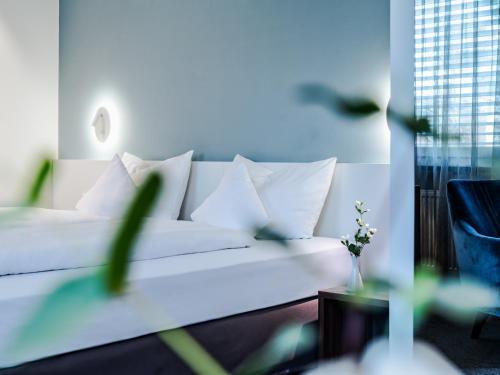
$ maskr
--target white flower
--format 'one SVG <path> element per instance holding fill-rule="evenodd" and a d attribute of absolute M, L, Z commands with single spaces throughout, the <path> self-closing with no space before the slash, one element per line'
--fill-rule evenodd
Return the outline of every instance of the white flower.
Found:
<path fill-rule="evenodd" d="M 375 233 L 377 232 L 377 228 L 370 228 L 369 231 L 374 234 Z"/>
<path fill-rule="evenodd" d="M 368 238 L 370 238 L 374 235 L 370 232 L 368 232 L 367 235 Z"/>
<path fill-rule="evenodd" d="M 358 200 L 357 201 L 356 199 L 355 204 L 358 206 L 362 205 L 362 202 Z"/>
<path fill-rule="evenodd" d="M 365 227 L 369 228 L 369 224 L 367 223 L 366 222 Z"/>

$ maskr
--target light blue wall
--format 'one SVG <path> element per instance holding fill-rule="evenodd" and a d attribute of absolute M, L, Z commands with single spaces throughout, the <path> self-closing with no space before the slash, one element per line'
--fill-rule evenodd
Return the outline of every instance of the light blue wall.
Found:
<path fill-rule="evenodd" d="M 342 162 L 389 162 L 389 132 L 383 115 L 377 115 L 361 122 L 335 116 L 321 108 L 299 105 L 295 95 L 295 85 L 306 82 L 324 82 L 346 93 L 371 95 L 385 105 L 389 94 L 389 0 L 60 0 L 60 87 L 59 154 L 61 158 L 104 158 L 126 150 L 145 158 L 163 158 L 193 148 L 198 160 L 229 160 L 237 152 L 261 161 L 308 161 L 336 155 Z M 107 105 L 112 113 L 113 133 L 109 143 L 101 145 L 92 137 L 90 123 L 93 114 L 99 105 Z"/>

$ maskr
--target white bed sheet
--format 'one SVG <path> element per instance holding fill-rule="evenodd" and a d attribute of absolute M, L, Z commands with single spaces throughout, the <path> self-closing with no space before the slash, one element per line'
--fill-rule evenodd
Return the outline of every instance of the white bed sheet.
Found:
<path fill-rule="evenodd" d="M 13 221 L 6 227 L 0 227 L 0 276 L 7 275 L 104 265 L 107 260 L 108 247 L 121 222 L 117 220 L 104 220 L 92 217 L 78 215 L 78 212 L 51 210 L 30 212 Z M 132 260 L 145 260 L 194 253 L 240 248 L 251 246 L 255 241 L 250 233 L 216 227 L 207 224 L 158 218 L 147 218 L 138 239 L 137 250 L 132 255 Z"/>
<path fill-rule="evenodd" d="M 29 207 L 0 207 L 0 215 L 9 215 L 9 219 L 2 222 L 1 228 L 16 227 L 21 226 L 47 224 L 76 223 L 109 220 L 105 217 L 90 214 L 75 210 L 59 210 L 43 208 Z"/>
<path fill-rule="evenodd" d="M 79 331 L 62 341 L 49 344 L 36 353 L 26 353 L 19 358 L 6 357 L 5 348 L 11 337 L 41 299 L 45 295 L 60 282 L 73 276 L 86 272 L 90 269 L 72 269 L 21 275 L 0 276 L 0 366 L 12 365 L 17 363 L 127 339 L 158 331 L 201 322 L 277 305 L 316 295 L 318 289 L 345 284 L 350 271 L 350 257 L 338 239 L 316 237 L 308 240 L 289 241 L 291 248 L 285 249 L 268 241 L 260 241 L 249 248 L 225 250 L 133 262 L 130 278 L 130 289 L 139 291 L 169 317 L 168 321 L 160 320 L 151 324 L 145 323 L 123 298 L 110 301 L 82 325 Z"/>

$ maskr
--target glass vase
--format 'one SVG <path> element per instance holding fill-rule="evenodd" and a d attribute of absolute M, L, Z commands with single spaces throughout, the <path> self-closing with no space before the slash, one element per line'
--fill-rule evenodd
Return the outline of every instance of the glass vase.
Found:
<path fill-rule="evenodd" d="M 359 257 L 358 257 L 351 253 L 351 257 L 352 265 L 351 272 L 346 289 L 349 292 L 355 292 L 355 291 L 363 288 L 363 283 L 361 274 L 360 270 L 360 266 Z"/>

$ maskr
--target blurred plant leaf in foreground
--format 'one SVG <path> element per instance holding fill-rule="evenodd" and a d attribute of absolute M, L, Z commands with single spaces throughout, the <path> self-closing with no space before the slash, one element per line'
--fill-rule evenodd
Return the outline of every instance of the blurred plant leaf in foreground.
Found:
<path fill-rule="evenodd" d="M 420 266 L 416 268 L 413 288 L 409 289 L 393 284 L 383 279 L 367 279 L 364 288 L 355 292 L 353 296 L 353 302 L 363 306 L 363 299 L 379 294 L 397 293 L 400 297 L 408 300 L 412 304 L 414 312 L 414 324 L 417 329 L 431 312 L 437 313 L 450 320 L 467 321 L 473 319 L 478 311 L 486 310 L 500 304 L 500 293 L 494 288 L 472 279 L 452 277 L 442 277 L 434 270 L 428 267 Z"/>
<path fill-rule="evenodd" d="M 497 290 L 476 280 L 454 277 L 445 277 L 439 276 L 436 272 L 429 269 L 420 267 L 415 274 L 415 279 L 412 302 L 413 302 L 415 314 L 415 324 L 418 326 L 430 311 L 438 313 L 448 319 L 463 321 L 472 319 L 478 311 L 499 305 L 499 294 Z"/>
<path fill-rule="evenodd" d="M 428 118 L 422 117 L 417 117 L 413 115 L 403 115 L 395 111 L 388 107 L 387 114 L 388 118 L 398 122 L 411 133 L 417 135 L 423 136 L 427 136 L 440 141 L 445 142 L 449 141 L 460 140 L 460 135 L 452 134 L 448 132 L 439 132 L 433 129 L 430 122 Z"/>
<path fill-rule="evenodd" d="M 408 292 L 406 297 L 412 301 L 414 314 L 414 326 L 418 327 L 421 325 L 425 318 L 432 308 L 434 301 L 436 292 L 439 287 L 439 276 L 433 269 L 426 267 L 418 267 L 415 272 L 413 292 Z M 403 289 L 400 293 L 404 293 Z"/>
<path fill-rule="evenodd" d="M 435 302 L 436 310 L 442 314 L 459 321 L 473 319 L 479 310 L 492 308 L 498 306 L 500 302 L 500 295 L 499 290 L 475 280 L 463 278 L 449 279 L 443 281 L 440 286 L 435 295 Z"/>
<path fill-rule="evenodd" d="M 415 274 L 415 280 L 412 301 L 414 306 L 415 316 L 415 324 L 418 326 L 430 311 L 436 312 L 449 319 L 462 321 L 472 319 L 478 311 L 499 305 L 499 294 L 497 290 L 476 280 L 454 277 L 441 277 L 435 272 L 429 269 L 420 267 Z"/>
<path fill-rule="evenodd" d="M 153 172 L 140 187 L 128 209 L 110 247 L 108 255 L 108 264 L 101 268 L 99 272 L 78 277 L 63 283 L 44 299 L 30 320 L 20 330 L 11 347 L 11 353 L 17 354 L 23 351 L 31 351 L 52 343 L 70 333 L 74 332 L 82 322 L 92 314 L 101 304 L 124 291 L 129 266 L 128 262 L 145 218 L 150 212 L 154 206 L 162 186 L 161 176 Z M 177 329 L 159 333 L 160 338 L 168 345 L 194 370 L 200 374 L 215 375 L 227 375 L 226 371 L 183 329 Z"/>
<path fill-rule="evenodd" d="M 314 105 L 318 105 L 333 113 L 358 118 L 369 116 L 380 111 L 380 106 L 374 101 L 368 98 L 360 97 L 350 97 L 338 93 L 333 89 L 324 84 L 316 83 L 306 83 L 298 86 L 297 91 L 299 101 L 305 104 Z M 429 119 L 412 115 L 404 115 L 396 111 L 389 107 L 387 110 L 387 117 L 401 124 L 404 128 L 413 134 L 432 137 L 434 139 L 446 142 L 460 139 L 459 135 L 448 133 L 444 133 L 433 130 Z"/>
<path fill-rule="evenodd" d="M 34 179 L 30 186 L 27 196 L 25 200 L 25 205 L 30 206 L 34 205 L 39 200 L 44 187 L 46 182 L 47 181 L 51 171 L 52 165 L 51 161 L 47 159 L 43 159 L 40 166 L 38 169 Z"/>
<path fill-rule="evenodd" d="M 35 311 L 31 319 L 22 327 L 9 348 L 11 353 L 16 354 L 39 349 L 50 342 L 54 342 L 62 337 L 66 334 L 73 332 L 82 321 L 84 317 L 88 316 L 103 302 L 109 297 L 104 287 L 102 272 L 97 272 L 75 278 L 62 284 L 58 287 L 44 299 Z"/>
<path fill-rule="evenodd" d="M 404 115 L 396 111 L 389 107 L 387 110 L 387 117 L 402 124 L 407 130 L 414 134 L 428 135 L 432 135 L 432 130 L 430 122 L 427 118 L 418 118 L 413 115 Z"/>
<path fill-rule="evenodd" d="M 200 375 L 227 375 L 226 371 L 190 334 L 185 328 L 177 328 L 168 330 L 157 332 L 157 336 L 191 368 L 196 373 Z M 156 303 L 145 296 L 140 290 L 133 289 L 125 295 L 125 299 L 142 320 L 158 331 L 158 327 L 174 327 L 176 323 L 171 320 L 166 311 L 159 307 Z"/>
<path fill-rule="evenodd" d="M 138 238 L 138 234 L 143 226 L 145 217 L 150 213 L 154 206 L 162 186 L 162 180 L 158 173 L 150 173 L 135 196 L 125 215 L 125 219 L 122 222 L 111 244 L 108 262 L 106 266 L 105 274 L 106 290 L 112 294 L 118 294 L 124 291 L 129 264 L 129 259 Z"/>
<path fill-rule="evenodd" d="M 236 371 L 236 375 L 265 374 L 270 373 L 270 370 L 281 363 L 293 354 L 298 354 L 297 349 L 305 351 L 311 348 L 317 338 L 314 331 L 311 327 L 295 324 L 282 326 L 273 337 L 258 351 L 246 359 L 242 365 Z"/>
<path fill-rule="evenodd" d="M 35 205 L 40 199 L 44 187 L 49 179 L 52 166 L 52 162 L 48 159 L 43 159 L 37 169 L 33 179 L 23 200 L 18 207 L 13 207 L 0 213 L 0 223 L 14 219 L 26 212 L 31 207 Z"/>
<path fill-rule="evenodd" d="M 391 355 L 389 348 L 389 339 L 375 339 L 369 344 L 360 358 L 353 356 L 345 356 L 336 360 L 332 360 L 321 363 L 315 368 L 305 373 L 307 375 L 372 375 L 376 374 L 391 375 L 407 374 L 420 375 L 428 375 L 432 374 L 447 375 L 458 375 L 462 373 L 456 365 L 455 365 L 443 354 L 434 347 L 424 342 L 417 340 L 414 342 L 412 355 L 408 356 L 403 356 Z"/>
<path fill-rule="evenodd" d="M 74 278 L 61 284 L 43 300 L 31 319 L 21 329 L 13 344 L 13 350 L 36 348 L 50 340 L 55 340 L 74 329 L 78 322 L 82 321 L 99 304 L 124 290 L 128 267 L 128 259 L 132 251 L 145 218 L 153 207 L 161 187 L 161 179 L 159 175 L 152 173 L 141 186 L 135 196 L 116 234 L 109 251 L 109 263 L 98 272 Z"/>
<path fill-rule="evenodd" d="M 361 307 L 365 307 L 369 308 L 369 306 L 364 303 L 366 299 L 374 298 L 372 297 L 379 296 L 384 297 L 388 296 L 390 290 L 395 287 L 387 280 L 381 278 L 377 278 L 373 277 L 368 279 L 364 282 L 364 287 L 353 292 L 353 303 L 359 303 Z"/>
<path fill-rule="evenodd" d="M 355 98 L 347 99 L 340 97 L 338 97 L 337 101 L 340 112 L 347 115 L 356 116 L 368 116 L 375 113 L 380 111 L 380 108 L 375 102 L 365 98 Z"/>
<path fill-rule="evenodd" d="M 26 195 L 23 200 L 20 204 L 20 207 L 14 207 L 11 209 L 0 214 L 0 223 L 3 221 L 7 221 L 16 217 L 25 211 L 27 207 L 30 207 L 36 204 L 40 199 L 43 189 L 49 178 L 52 167 L 52 162 L 48 159 L 43 159 L 40 164 L 35 173 L 32 181 L 29 185 Z"/>
<path fill-rule="evenodd" d="M 298 86 L 297 91 L 299 100 L 304 104 L 317 105 L 321 106 L 334 113 L 338 113 L 353 117 L 363 117 L 371 115 L 380 111 L 380 107 L 371 99 L 359 97 L 351 98 L 337 94 L 337 92 L 325 85 L 317 83 L 306 83 Z"/>
<path fill-rule="evenodd" d="M 284 247 L 288 247 L 288 243 L 286 241 L 286 237 L 281 234 L 278 232 L 271 229 L 267 227 L 264 227 L 259 229 L 255 229 L 255 239 L 260 240 L 266 240 L 273 241 L 279 244 Z"/>
<path fill-rule="evenodd" d="M 197 373 L 201 375 L 226 375 L 229 373 L 221 367 L 218 362 L 213 359 L 206 351 L 188 332 L 180 328 L 161 332 L 158 335 L 161 340 L 167 344 L 177 355 Z"/>

